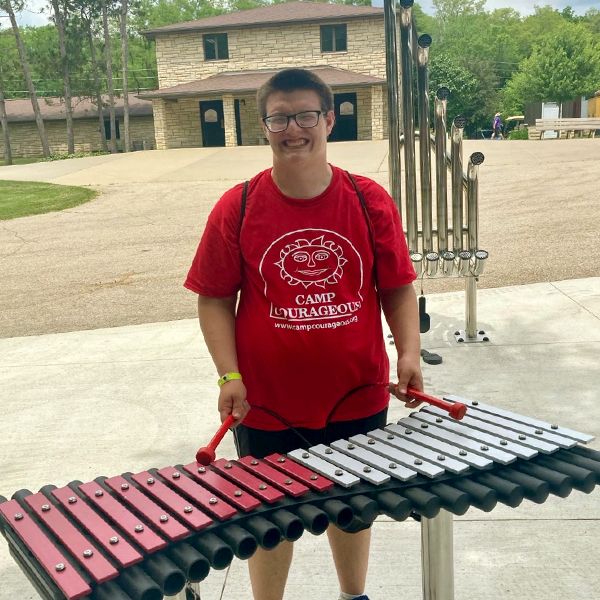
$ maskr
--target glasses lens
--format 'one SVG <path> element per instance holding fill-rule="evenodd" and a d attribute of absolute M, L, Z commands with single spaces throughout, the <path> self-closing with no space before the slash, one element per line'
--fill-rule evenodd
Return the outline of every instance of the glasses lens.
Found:
<path fill-rule="evenodd" d="M 281 115 L 283 116 L 274 116 L 265 118 L 264 121 L 268 129 L 272 132 L 278 132 L 282 131 L 286 129 L 288 124 L 288 117 Z"/>
<path fill-rule="evenodd" d="M 295 118 L 298 125 L 303 128 L 309 128 L 314 127 L 317 125 L 320 113 L 317 111 L 308 111 L 306 112 L 298 113 Z"/>

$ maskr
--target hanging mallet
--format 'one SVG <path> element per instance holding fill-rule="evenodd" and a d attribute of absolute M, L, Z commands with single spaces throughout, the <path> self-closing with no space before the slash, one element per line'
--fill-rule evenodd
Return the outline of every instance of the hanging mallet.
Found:
<path fill-rule="evenodd" d="M 414 388 L 409 386 L 407 390 L 406 396 L 412 399 L 418 400 L 432 405 L 447 411 L 451 417 L 457 420 L 461 420 L 465 415 L 467 411 L 467 406 L 459 402 L 451 402 L 431 396 Z"/>
<path fill-rule="evenodd" d="M 216 459 L 216 454 L 215 452 L 217 447 L 223 438 L 228 429 L 232 426 L 236 419 L 230 414 L 223 422 L 207 446 L 199 449 L 196 454 L 196 461 L 201 465 L 207 466 Z"/>

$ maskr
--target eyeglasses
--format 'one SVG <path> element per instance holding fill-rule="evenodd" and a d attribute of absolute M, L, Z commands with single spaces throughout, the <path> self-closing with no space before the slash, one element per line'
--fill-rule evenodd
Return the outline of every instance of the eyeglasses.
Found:
<path fill-rule="evenodd" d="M 317 126 L 322 111 L 316 110 L 311 110 L 289 115 L 276 115 L 264 117 L 262 120 L 269 131 L 275 133 L 282 132 L 287 129 L 292 118 L 300 128 L 312 128 Z"/>

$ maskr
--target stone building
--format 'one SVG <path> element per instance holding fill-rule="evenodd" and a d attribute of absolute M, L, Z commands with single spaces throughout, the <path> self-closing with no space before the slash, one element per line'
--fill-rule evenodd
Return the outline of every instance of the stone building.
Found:
<path fill-rule="evenodd" d="M 257 115 L 256 90 L 277 70 L 287 67 L 303 67 L 311 69 L 333 88 L 335 103 L 336 125 L 330 137 L 330 141 L 381 139 L 387 136 L 387 110 L 384 12 L 382 8 L 306 2 L 288 2 L 156 28 L 145 33 L 156 42 L 159 90 L 142 93 L 139 97 L 153 100 L 156 147 L 162 149 L 186 147 L 252 145 L 266 143 Z"/>
<path fill-rule="evenodd" d="M 12 99 L 5 102 L 8 121 L 12 154 L 16 157 L 37 157 L 43 154 L 42 147 L 30 99 Z M 74 97 L 72 101 L 73 111 L 73 124 L 75 147 L 75 152 L 86 152 L 102 150 L 100 128 L 97 106 L 87 97 Z M 137 98 L 134 94 L 129 94 L 130 136 L 132 149 L 137 150 L 155 148 L 154 128 L 151 101 Z M 67 152 L 66 120 L 64 98 L 38 98 L 51 153 L 62 154 Z M 121 129 L 123 125 L 123 98 L 115 98 L 117 148 L 121 148 Z M 110 129 L 108 109 L 104 108 L 104 126 L 106 138 L 110 139 Z M 0 160 L 4 153 L 4 143 L 0 135 Z"/>

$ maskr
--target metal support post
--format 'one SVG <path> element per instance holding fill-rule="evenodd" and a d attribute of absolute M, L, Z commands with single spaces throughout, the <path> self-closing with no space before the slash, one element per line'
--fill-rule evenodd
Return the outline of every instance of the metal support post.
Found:
<path fill-rule="evenodd" d="M 454 600 L 453 546 L 453 514 L 442 509 L 437 516 L 431 519 L 421 517 L 422 565 L 422 576 L 423 600 Z"/>

